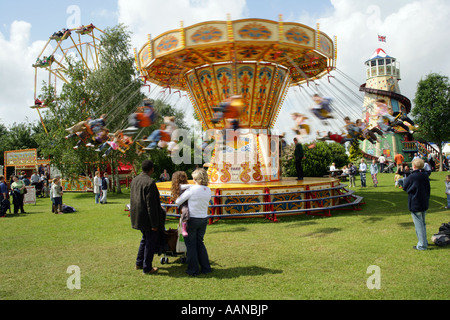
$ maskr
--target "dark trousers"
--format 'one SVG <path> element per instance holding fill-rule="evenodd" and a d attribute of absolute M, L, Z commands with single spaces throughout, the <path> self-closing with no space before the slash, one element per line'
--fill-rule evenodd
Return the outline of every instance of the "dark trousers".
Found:
<path fill-rule="evenodd" d="M 152 268 L 152 263 L 154 255 L 157 251 L 159 247 L 159 235 L 157 231 L 142 231 L 142 238 L 140 244 L 136 261 L 136 266 L 143 266 L 143 273 L 149 272 Z"/>
<path fill-rule="evenodd" d="M 201 272 L 202 273 L 207 273 L 211 272 L 211 269 L 208 256 L 207 250 L 205 246 L 203 241 L 207 226 L 208 222 L 208 218 L 193 218 L 191 217 L 187 224 L 187 228 L 188 236 L 184 238 L 186 246 L 187 252 L 186 251 L 187 258 L 187 262 L 188 266 L 186 272 L 191 275 L 197 275 Z M 200 271 L 199 265 L 202 269 Z"/>
<path fill-rule="evenodd" d="M 295 164 L 297 175 L 297 179 L 302 180 L 303 180 L 303 174 L 304 176 L 302 164 L 302 159 L 297 159 L 295 160 Z"/>
<path fill-rule="evenodd" d="M 18 213 L 20 208 L 20 212 L 22 213 L 25 213 L 24 208 L 24 196 L 23 194 L 15 193 L 13 196 L 14 213 Z"/>

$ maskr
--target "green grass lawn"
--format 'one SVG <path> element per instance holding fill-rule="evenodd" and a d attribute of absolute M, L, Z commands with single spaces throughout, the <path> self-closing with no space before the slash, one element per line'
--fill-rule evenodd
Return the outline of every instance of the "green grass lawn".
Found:
<path fill-rule="evenodd" d="M 170 264 L 161 265 L 157 256 L 153 262 L 161 271 L 155 275 L 146 275 L 134 269 L 136 255 L 141 233 L 132 229 L 125 207 L 129 200 L 129 194 L 109 194 L 107 205 L 95 204 L 93 194 L 65 193 L 63 201 L 76 208 L 76 213 L 60 215 L 51 214 L 50 199 L 38 199 L 37 205 L 25 205 L 27 213 L 0 219 L 0 300 L 57 299 L 79 300 L 110 299 L 139 299 L 286 300 L 309 299 L 450 299 L 450 250 L 432 245 L 426 253 L 411 249 L 417 242 L 414 226 L 407 205 L 407 194 L 393 185 L 393 174 L 379 174 L 379 188 L 374 188 L 368 175 L 368 188 L 355 187 L 356 194 L 363 196 L 365 203 L 360 211 L 332 211 L 332 217 L 318 217 L 303 215 L 279 217 L 278 224 L 259 218 L 222 220 L 208 227 L 205 240 L 213 269 L 213 273 L 192 278 L 185 275 L 185 265 L 181 264 L 178 257 L 169 257 Z M 450 211 L 443 209 L 446 203 L 444 183 L 446 173 L 432 173 L 431 180 L 432 192 L 427 219 L 428 240 L 436 232 L 441 224 L 450 221 Z M 69 289 L 67 267 L 77 265 L 81 272 L 81 289 Z M 368 289 L 366 282 L 373 273 L 367 273 L 368 266 L 379 266 L 381 289 Z M 170 219 L 165 227 L 176 227 L 178 221 Z"/>

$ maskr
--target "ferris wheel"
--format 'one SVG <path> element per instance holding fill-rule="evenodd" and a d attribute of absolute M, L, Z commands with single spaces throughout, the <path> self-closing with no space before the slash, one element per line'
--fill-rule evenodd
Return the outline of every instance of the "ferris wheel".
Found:
<path fill-rule="evenodd" d="M 34 84 L 34 105 L 30 107 L 37 110 L 44 129 L 47 132 L 40 110 L 47 107 L 46 102 L 38 100 L 38 86 L 40 82 L 45 80 L 49 85 L 52 84 L 56 93 L 59 84 L 71 84 L 67 78 L 67 74 L 69 67 L 68 57 L 75 61 L 80 61 L 84 69 L 89 71 L 96 70 L 99 65 L 99 56 L 101 49 L 101 41 L 100 36 L 105 32 L 91 24 L 71 29 L 63 29 L 52 34 L 41 51 L 32 67 L 35 67 Z"/>

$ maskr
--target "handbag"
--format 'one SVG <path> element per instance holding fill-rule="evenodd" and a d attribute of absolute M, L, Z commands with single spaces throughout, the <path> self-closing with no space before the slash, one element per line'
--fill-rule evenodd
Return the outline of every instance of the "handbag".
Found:
<path fill-rule="evenodd" d="M 168 247 L 167 250 L 168 251 L 175 253 L 176 251 L 176 246 L 178 239 L 178 233 L 177 229 L 173 229 L 171 228 L 168 230 L 164 231 L 166 237 L 167 247 Z"/>
<path fill-rule="evenodd" d="M 178 226 L 178 230 L 177 228 L 178 234 L 176 246 L 176 252 L 179 253 L 185 252 L 187 251 L 185 242 L 184 238 L 182 234 L 182 229 L 181 222 Z"/>

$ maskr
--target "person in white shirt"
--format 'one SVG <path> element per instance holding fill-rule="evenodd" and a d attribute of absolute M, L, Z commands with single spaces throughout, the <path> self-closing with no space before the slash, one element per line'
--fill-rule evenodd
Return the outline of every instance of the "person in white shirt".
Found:
<path fill-rule="evenodd" d="M 100 172 L 96 170 L 95 175 L 93 182 L 93 191 L 95 195 L 95 203 L 98 204 L 100 199 L 101 193 L 101 185 L 102 185 L 101 181 Z"/>
<path fill-rule="evenodd" d="M 384 171 L 386 159 L 384 156 L 385 155 L 381 155 L 378 159 L 378 160 L 380 164 L 380 173 L 383 173 Z"/>
<path fill-rule="evenodd" d="M 332 164 L 329 169 L 331 177 L 332 176 L 336 176 L 336 170 L 335 163 L 332 163 Z"/>
<path fill-rule="evenodd" d="M 30 178 L 31 184 L 32 185 L 36 186 L 40 181 L 40 177 L 39 176 L 35 171 Z"/>
<path fill-rule="evenodd" d="M 63 193 L 60 180 L 59 178 L 55 178 L 54 177 L 53 182 L 51 189 L 53 206 L 53 212 L 56 214 L 63 214 L 62 209 L 62 197 Z"/>
<path fill-rule="evenodd" d="M 187 224 L 187 231 L 188 235 L 185 238 L 187 261 L 188 265 L 186 273 L 192 276 L 196 276 L 202 273 L 207 273 L 212 272 L 207 251 L 203 241 L 208 221 L 208 212 L 211 195 L 211 190 L 208 186 L 208 177 L 207 172 L 203 169 L 197 169 L 192 174 L 194 185 L 189 185 L 183 193 L 176 199 L 175 204 L 178 206 L 182 205 L 185 201 L 188 201 L 189 215 L 189 220 Z"/>
<path fill-rule="evenodd" d="M 378 182 L 377 178 L 378 168 L 375 158 L 373 161 L 372 159 L 372 164 L 370 166 L 370 171 L 372 178 L 374 186 L 377 187 Z"/>
<path fill-rule="evenodd" d="M 361 159 L 361 162 L 359 166 L 359 170 L 361 183 L 361 187 L 366 187 L 366 176 L 367 166 L 364 159 Z"/>

